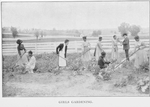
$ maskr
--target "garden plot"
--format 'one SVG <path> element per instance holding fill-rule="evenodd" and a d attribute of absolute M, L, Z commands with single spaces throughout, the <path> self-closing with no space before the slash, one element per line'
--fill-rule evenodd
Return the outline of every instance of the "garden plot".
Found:
<path fill-rule="evenodd" d="M 16 56 L 10 56 L 4 57 L 3 66 L 3 97 L 42 97 L 49 96 L 47 97 L 60 96 L 100 96 L 98 97 L 105 96 L 148 96 L 148 95 L 145 88 L 145 92 L 140 90 L 144 90 L 144 86 L 146 87 L 149 81 L 148 79 L 149 71 L 145 70 L 144 68 L 150 65 L 148 64 L 143 65 L 140 71 L 135 71 L 133 67 L 133 60 L 132 62 L 123 64 L 122 68 L 111 74 L 111 79 L 106 81 L 102 80 L 97 81 L 94 75 L 93 76 L 94 70 L 94 64 L 97 62 L 92 61 L 87 71 L 83 71 L 82 68 L 82 64 L 80 59 L 79 54 L 73 53 L 75 54 L 69 54 L 68 57 L 68 65 L 66 69 L 62 70 L 56 70 L 57 66 L 58 62 L 57 63 L 58 58 L 57 55 L 53 54 L 43 54 L 35 55 L 37 60 L 37 69 L 34 74 L 21 74 L 21 71 L 17 69 L 16 68 L 14 72 L 9 71 L 9 66 L 16 62 Z M 120 55 L 121 59 L 120 60 L 124 58 L 123 54 Z M 109 59 L 110 55 L 110 54 L 106 55 Z M 138 82 L 141 80 L 143 82 Z"/>

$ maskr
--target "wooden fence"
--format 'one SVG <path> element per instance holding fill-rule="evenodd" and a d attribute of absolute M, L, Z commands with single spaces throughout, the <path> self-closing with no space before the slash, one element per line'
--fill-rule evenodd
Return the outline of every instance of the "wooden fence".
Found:
<path fill-rule="evenodd" d="M 24 43 L 25 48 L 26 46 L 27 51 L 32 50 L 35 54 L 48 53 L 56 52 L 56 47 L 61 43 L 59 42 L 45 42 L 41 43 Z M 2 54 L 5 55 L 16 55 L 17 53 L 17 45 L 14 41 L 14 43 L 6 44 L 2 44 Z M 69 45 L 68 46 L 68 53 L 76 53 L 81 52 L 81 47 L 82 41 L 70 41 Z M 112 43 L 111 40 L 104 40 L 102 41 L 103 49 L 107 52 L 111 52 L 112 47 Z M 91 44 L 91 48 L 92 48 L 91 52 L 93 52 L 97 42 L 97 40 L 89 40 L 90 44 Z M 130 50 L 133 50 L 134 48 L 134 41 L 132 38 L 130 41 Z M 141 39 L 141 41 L 142 41 L 147 45 L 149 44 L 149 40 L 147 39 Z M 119 52 L 123 51 L 122 47 L 118 42 L 119 48 Z"/>

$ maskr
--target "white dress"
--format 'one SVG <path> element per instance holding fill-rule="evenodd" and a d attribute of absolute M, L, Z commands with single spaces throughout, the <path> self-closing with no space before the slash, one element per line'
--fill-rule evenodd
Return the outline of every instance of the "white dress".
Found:
<path fill-rule="evenodd" d="M 59 66 L 64 67 L 66 66 L 65 53 L 65 43 L 64 46 L 62 50 L 60 51 L 59 52 Z"/>
<path fill-rule="evenodd" d="M 140 68 L 140 64 L 141 65 L 146 62 L 148 61 L 147 54 L 145 50 L 144 49 L 140 49 L 140 50 L 136 52 L 135 62 L 134 65 L 136 68 Z M 135 49 L 138 49 L 136 48 L 142 45 L 142 44 L 145 45 L 143 43 L 139 41 L 140 42 L 135 42 Z"/>
<path fill-rule="evenodd" d="M 29 61 L 26 66 L 26 71 L 30 72 L 28 73 L 33 73 L 33 69 L 35 68 L 36 63 L 36 59 L 33 55 L 29 60 Z"/>
<path fill-rule="evenodd" d="M 88 42 L 83 42 L 82 45 L 82 51 L 84 54 L 82 56 L 82 60 L 83 62 L 87 62 L 91 60 L 92 58 L 91 54 L 89 48 L 90 50 L 90 43 Z"/>
<path fill-rule="evenodd" d="M 95 55 L 96 61 L 98 61 L 100 56 L 101 56 L 101 52 L 103 51 L 101 42 L 98 42 L 96 46 L 96 54 Z"/>
<path fill-rule="evenodd" d="M 115 61 L 113 60 L 118 60 L 118 45 L 117 40 L 114 40 L 113 38 L 112 43 L 112 49 L 111 60 L 112 60 Z"/>

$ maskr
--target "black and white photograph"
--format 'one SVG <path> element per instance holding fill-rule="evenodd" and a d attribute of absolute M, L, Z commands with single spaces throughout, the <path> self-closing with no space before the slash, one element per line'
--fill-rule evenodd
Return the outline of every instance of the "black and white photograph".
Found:
<path fill-rule="evenodd" d="M 79 97 L 149 97 L 149 61 L 150 51 L 149 44 L 150 46 L 149 25 L 150 16 L 149 7 L 149 1 L 144 1 L 124 1 L 120 2 L 90 1 L 26 1 L 19 2 L 15 1 L 12 2 L 6 1 L 1 2 L 1 25 L 2 57 L 2 98 L 16 98 L 37 97 Z"/>

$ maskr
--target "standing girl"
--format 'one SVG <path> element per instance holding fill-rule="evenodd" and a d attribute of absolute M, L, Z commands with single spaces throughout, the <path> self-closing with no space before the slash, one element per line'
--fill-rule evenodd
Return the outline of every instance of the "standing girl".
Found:
<path fill-rule="evenodd" d="M 139 40 L 139 36 L 137 36 L 133 39 L 135 39 L 135 52 L 137 49 L 141 49 L 140 50 L 136 52 L 135 62 L 134 65 L 136 69 L 139 69 L 140 68 L 140 64 L 141 65 L 147 61 L 148 61 L 147 56 L 147 54 L 145 50 L 144 51 L 145 44 Z"/>
<path fill-rule="evenodd" d="M 58 46 L 57 45 L 56 52 L 58 55 L 59 53 L 59 67 L 66 67 L 66 60 L 67 48 L 69 41 L 70 40 L 65 40 L 65 42 L 61 44 Z"/>
<path fill-rule="evenodd" d="M 91 59 L 90 47 L 90 43 L 86 41 L 88 40 L 87 39 L 84 35 L 83 39 L 82 48 L 82 59 L 85 71 L 86 70 L 88 69 L 89 62 Z"/>
<path fill-rule="evenodd" d="M 17 66 L 21 66 L 22 67 L 28 62 L 27 57 L 25 53 L 26 53 L 26 50 L 23 44 L 22 43 L 23 41 L 19 39 L 15 42 L 19 45 L 17 46 L 18 56 L 17 57 L 18 61 L 16 65 Z"/>
<path fill-rule="evenodd" d="M 112 49 L 111 60 L 114 61 L 118 61 L 118 43 L 116 35 L 113 36 L 112 45 Z"/>
<path fill-rule="evenodd" d="M 102 51 L 103 53 L 102 43 L 101 45 L 102 37 L 99 37 L 99 40 L 97 44 L 96 43 L 95 53 L 94 51 L 95 55 L 94 54 L 96 61 L 98 61 L 100 56 L 101 56 Z"/>

